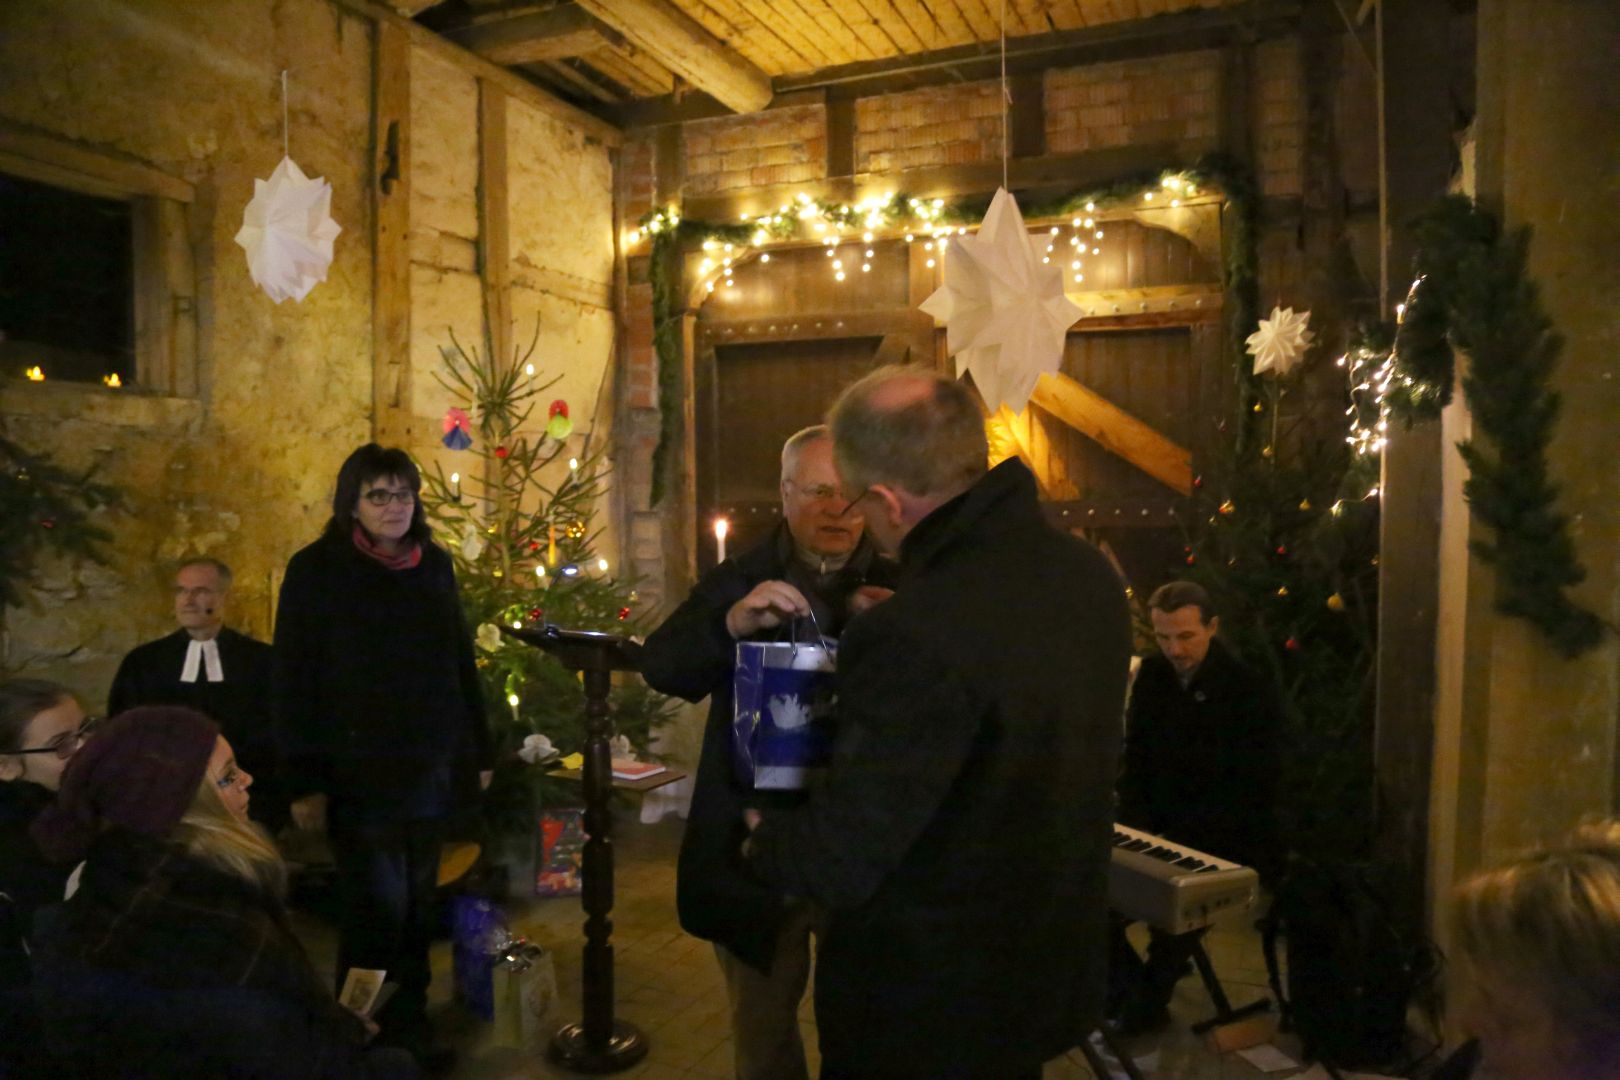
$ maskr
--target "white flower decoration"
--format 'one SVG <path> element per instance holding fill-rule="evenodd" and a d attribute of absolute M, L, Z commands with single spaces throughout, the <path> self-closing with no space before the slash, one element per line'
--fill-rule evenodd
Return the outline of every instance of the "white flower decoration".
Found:
<path fill-rule="evenodd" d="M 1258 330 L 1246 339 L 1247 351 L 1255 357 L 1254 374 L 1258 375 L 1270 370 L 1281 376 L 1286 375 L 1301 359 L 1313 341 L 1313 335 L 1307 328 L 1310 312 L 1295 313 L 1292 308 L 1275 307 L 1270 318 L 1260 320 Z"/>
<path fill-rule="evenodd" d="M 475 636 L 476 644 L 485 651 L 492 652 L 498 651 L 502 645 L 503 641 L 500 630 L 495 624 L 485 622 L 478 627 Z"/>
<path fill-rule="evenodd" d="M 526 736 L 521 747 L 517 752 L 520 759 L 529 764 L 535 764 L 553 755 L 557 752 L 548 736 L 537 733 Z"/>

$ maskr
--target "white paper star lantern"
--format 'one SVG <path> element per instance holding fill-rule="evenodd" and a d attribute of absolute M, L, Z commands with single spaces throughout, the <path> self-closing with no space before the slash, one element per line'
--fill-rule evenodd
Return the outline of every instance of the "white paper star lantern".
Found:
<path fill-rule="evenodd" d="M 956 358 L 958 375 L 969 370 L 992 413 L 1004 402 L 1015 412 L 1023 411 L 1042 372 L 1056 372 L 1061 365 L 1067 328 L 1081 316 L 1081 310 L 1064 296 L 1062 270 L 1056 265 L 1042 264 L 1035 242 L 1028 234 L 1013 195 L 999 188 L 977 234 L 954 239 L 945 265 L 945 283 L 920 306 L 923 311 L 946 323 L 948 351 Z"/>
<path fill-rule="evenodd" d="M 1259 320 L 1259 329 L 1246 339 L 1247 351 L 1255 357 L 1253 372 L 1257 375 L 1269 370 L 1275 371 L 1278 376 L 1284 376 L 1300 361 L 1313 340 L 1313 335 L 1307 328 L 1310 312 L 1295 313 L 1292 308 L 1274 307 L 1270 319 Z"/>
<path fill-rule="evenodd" d="M 255 180 L 255 195 L 244 211 L 243 224 L 234 241 L 245 250 L 252 279 L 278 304 L 288 298 L 301 301 L 317 282 L 324 281 L 333 258 L 333 242 L 342 230 L 329 215 L 332 186 L 323 178 L 309 179 L 289 157 L 284 157 L 268 180 Z"/>

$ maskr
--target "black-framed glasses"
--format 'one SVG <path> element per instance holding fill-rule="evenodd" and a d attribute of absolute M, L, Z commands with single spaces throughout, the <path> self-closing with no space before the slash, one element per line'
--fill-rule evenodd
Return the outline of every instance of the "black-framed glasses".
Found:
<path fill-rule="evenodd" d="M 863 489 L 856 495 L 846 503 L 844 507 L 837 513 L 839 517 L 847 516 L 853 511 L 857 504 L 867 497 L 871 490 L 869 487 Z"/>
<path fill-rule="evenodd" d="M 52 753 L 62 760 L 69 759 L 102 722 L 102 718 L 88 715 L 75 731 L 59 734 L 40 747 L 15 750 L 8 753 L 20 755 Z"/>
<path fill-rule="evenodd" d="M 408 489 L 392 491 L 380 488 L 376 488 L 364 493 L 362 497 L 372 506 L 381 508 L 386 506 L 391 502 L 397 502 L 403 505 L 412 505 L 416 500 L 416 494 Z"/>

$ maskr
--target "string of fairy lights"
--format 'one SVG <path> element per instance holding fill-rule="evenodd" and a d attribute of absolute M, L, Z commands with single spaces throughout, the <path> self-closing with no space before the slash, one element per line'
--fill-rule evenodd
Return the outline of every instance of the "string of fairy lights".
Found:
<path fill-rule="evenodd" d="M 1381 348 L 1358 342 L 1337 359 L 1336 365 L 1346 371 L 1350 402 L 1346 410 L 1348 425 L 1346 440 L 1358 456 L 1379 455 L 1386 446 L 1390 414 L 1388 396 L 1397 383 L 1408 388 L 1414 385 L 1413 377 L 1401 373 L 1398 350 L 1393 346 Z M 1411 283 L 1405 301 L 1395 306 L 1396 327 L 1403 322 L 1405 313 L 1423 280 L 1421 276 Z"/>
<path fill-rule="evenodd" d="M 951 240 L 977 230 L 977 226 L 950 224 L 944 220 L 947 210 L 943 199 L 905 198 L 891 191 L 852 203 L 829 202 L 800 191 L 794 199 L 763 213 L 740 215 L 739 228 L 752 229 L 746 239 L 711 236 L 701 240 L 702 256 L 695 268 L 706 292 L 735 288 L 734 268 L 756 252 L 760 263 L 769 264 L 771 246 L 802 246 L 807 242 L 820 243 L 833 281 L 841 282 L 872 273 L 878 241 L 900 239 L 907 245 L 923 244 L 925 267 L 933 270 L 944 258 Z M 1071 283 L 1084 284 L 1087 258 L 1101 256 L 1106 233 L 1097 202 L 1089 201 L 1070 218 L 1066 239 L 1062 224 L 1049 225 L 1042 263 L 1064 262 Z M 1199 195 L 1198 185 L 1178 171 L 1161 176 L 1159 187 L 1141 192 L 1141 202 L 1180 207 L 1183 199 Z M 682 219 L 677 207 L 652 211 L 625 237 L 631 246 L 679 226 Z"/>

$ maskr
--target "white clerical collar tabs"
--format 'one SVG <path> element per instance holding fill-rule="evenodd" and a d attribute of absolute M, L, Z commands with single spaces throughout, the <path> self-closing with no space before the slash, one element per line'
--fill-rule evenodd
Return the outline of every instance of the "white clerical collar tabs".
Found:
<path fill-rule="evenodd" d="M 192 639 L 189 643 L 179 681 L 186 683 L 193 683 L 197 681 L 200 667 L 205 670 L 207 682 L 224 682 L 224 677 L 217 639 L 200 640 Z"/>

